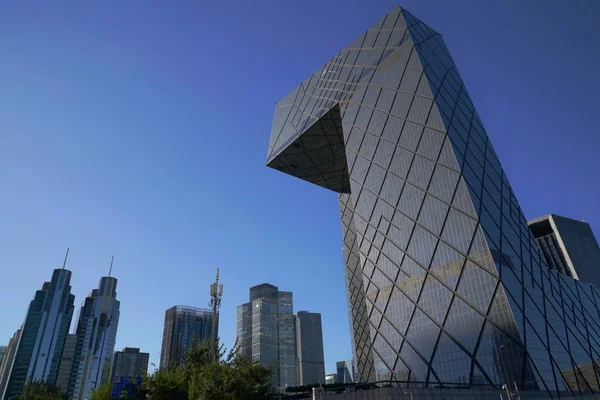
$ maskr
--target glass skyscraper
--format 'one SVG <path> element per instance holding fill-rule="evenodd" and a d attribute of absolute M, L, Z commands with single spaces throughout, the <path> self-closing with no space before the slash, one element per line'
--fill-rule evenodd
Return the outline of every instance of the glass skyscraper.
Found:
<path fill-rule="evenodd" d="M 354 382 L 354 369 L 352 360 L 347 360 L 341 361 L 336 362 L 336 366 L 337 374 L 336 383 L 349 384 Z"/>
<path fill-rule="evenodd" d="M 20 393 L 25 383 L 30 380 L 44 381 L 55 385 L 64 344 L 69 330 L 74 309 L 74 295 L 72 295 L 70 285 L 71 271 L 64 269 L 54 269 L 51 281 L 43 284 L 41 289 L 36 292 L 30 304 L 27 314 L 16 343 L 16 349 L 13 361 L 4 384 L 4 391 L 0 397 L 4 400 L 10 400 Z"/>
<path fill-rule="evenodd" d="M 180 365 L 185 359 L 192 343 L 203 341 L 211 341 L 212 337 L 213 315 L 212 310 L 185 306 L 174 306 L 166 311 L 161 352 L 160 369 L 167 369 L 171 364 Z"/>
<path fill-rule="evenodd" d="M 291 292 L 279 291 L 276 286 L 265 283 L 250 288 L 250 302 L 238 306 L 237 315 L 237 340 L 239 354 L 270 368 L 271 366 L 273 386 L 284 389 L 290 386 L 298 386 L 298 364 L 296 354 L 295 327 L 293 311 L 293 297 Z"/>
<path fill-rule="evenodd" d="M 588 223 L 561 216 L 551 214 L 529 221 L 529 226 L 541 250 L 547 266 L 569 276 L 595 285 L 600 288 L 600 248 L 591 228 Z"/>
<path fill-rule="evenodd" d="M 325 384 L 325 371 L 323 341 L 321 314 L 304 311 L 299 311 L 296 316 L 296 344 L 298 363 L 298 381 L 299 385 Z"/>
<path fill-rule="evenodd" d="M 441 35 L 402 8 L 397 7 L 277 102 L 267 157 L 268 166 L 338 193 L 342 221 L 347 288 L 358 379 L 362 381 L 384 380 L 421 382 L 431 386 L 458 384 L 467 386 L 513 384 L 522 389 L 580 393 L 598 388 L 600 351 L 600 294 L 590 285 L 554 271 L 547 266 L 463 82 Z"/>
<path fill-rule="evenodd" d="M 116 297 L 117 278 L 112 277 L 101 277 L 98 288 L 93 290 L 84 301 L 79 313 L 76 331 L 77 338 L 68 391 L 69 398 L 76 400 L 90 399 L 92 390 L 110 381 L 110 370 L 116 338 L 120 312 L 120 303 Z"/>

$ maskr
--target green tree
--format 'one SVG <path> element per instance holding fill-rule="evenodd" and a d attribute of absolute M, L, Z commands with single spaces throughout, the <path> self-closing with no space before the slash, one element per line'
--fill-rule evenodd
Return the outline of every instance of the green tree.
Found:
<path fill-rule="evenodd" d="M 260 400 L 270 398 L 270 370 L 243 357 L 238 357 L 235 346 L 224 359 L 224 352 L 221 346 L 219 350 L 219 358 L 218 362 L 206 361 L 206 354 L 210 354 L 210 347 L 201 346 L 192 349 L 189 359 L 201 360 L 200 362 L 194 363 L 189 385 L 189 400 Z"/>
<path fill-rule="evenodd" d="M 270 387 L 270 370 L 237 355 L 235 349 L 231 350 L 226 356 L 222 346 L 218 348 L 218 360 L 213 362 L 210 344 L 201 342 L 192 346 L 182 366 L 174 366 L 165 371 L 158 371 L 146 378 L 142 386 L 142 390 L 151 400 L 258 400 L 269 399 Z"/>
<path fill-rule="evenodd" d="M 90 400 L 110 400 L 111 398 L 112 392 L 112 388 L 110 384 L 105 384 L 96 389 L 93 389 Z"/>
<path fill-rule="evenodd" d="M 172 367 L 166 370 L 160 370 L 149 376 L 142 382 L 142 391 L 147 394 L 153 400 L 188 400 L 188 380 L 182 367 Z"/>
<path fill-rule="evenodd" d="M 64 400 L 65 396 L 60 389 L 53 385 L 45 382 L 39 381 L 30 381 L 25 384 L 21 394 L 17 395 L 17 400 Z"/>

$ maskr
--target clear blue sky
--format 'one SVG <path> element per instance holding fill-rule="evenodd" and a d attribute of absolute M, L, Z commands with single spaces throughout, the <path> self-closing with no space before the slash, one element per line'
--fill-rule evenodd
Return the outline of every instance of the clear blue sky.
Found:
<path fill-rule="evenodd" d="M 396 5 L 393 0 L 213 1 L 129 1 L 123 2 L 3 2 L 0 7 L 0 237 L 2 276 L 0 294 L 0 343 L 5 343 L 21 323 L 33 292 L 61 265 L 66 247 L 71 245 L 69 264 L 77 307 L 106 271 L 113 254 L 122 312 L 116 347 L 135 346 L 151 353 L 151 362 L 158 362 L 164 311 L 175 304 L 205 307 L 215 267 L 221 267 L 224 290 L 220 334 L 227 347 L 235 342 L 236 306 L 248 300 L 248 287 L 266 281 L 293 292 L 295 309 L 322 312 L 327 372 L 333 372 L 335 361 L 351 357 L 341 252 L 341 231 L 336 194 L 264 167 L 275 102 Z M 444 35 L 528 219 L 551 212 L 588 220 L 600 238 L 599 96 L 600 90 L 600 0 L 544 1 L 406 0 L 403 5 Z"/>

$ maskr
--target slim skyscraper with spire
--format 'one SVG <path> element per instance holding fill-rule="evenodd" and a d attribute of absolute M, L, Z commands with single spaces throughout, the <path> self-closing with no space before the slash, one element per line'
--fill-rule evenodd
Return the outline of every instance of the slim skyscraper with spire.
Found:
<path fill-rule="evenodd" d="M 101 385 L 110 381 L 110 372 L 118 325 L 120 303 L 116 297 L 117 279 L 110 276 L 112 271 L 112 260 L 109 275 L 101 278 L 97 289 L 93 289 L 84 301 L 79 313 L 76 331 L 77 338 L 75 352 L 67 394 L 70 399 L 77 400 L 90 399 L 91 391 Z"/>
<path fill-rule="evenodd" d="M 9 400 L 21 392 L 24 385 L 28 380 L 41 380 L 55 385 L 63 348 L 70 325 L 74 309 L 74 296 L 71 292 L 70 280 L 72 274 L 70 270 L 65 269 L 67 257 L 66 256 L 62 269 L 54 269 L 51 282 L 44 282 L 41 289 L 36 292 L 31 302 L 24 322 L 17 339 L 15 354 L 0 395 L 0 399 Z"/>

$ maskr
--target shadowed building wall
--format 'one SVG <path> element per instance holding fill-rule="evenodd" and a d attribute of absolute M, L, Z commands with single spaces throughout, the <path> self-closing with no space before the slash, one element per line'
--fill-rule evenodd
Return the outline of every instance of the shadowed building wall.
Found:
<path fill-rule="evenodd" d="M 304 311 L 299 311 L 295 317 L 296 341 L 296 350 L 298 361 L 298 385 L 305 386 L 315 384 L 325 384 L 325 370 L 322 327 L 321 314 Z"/>

